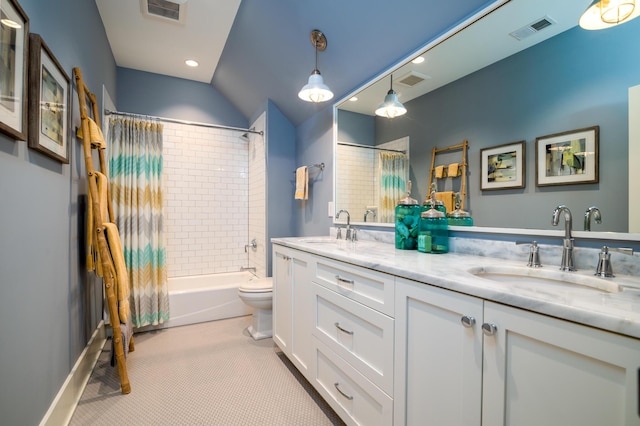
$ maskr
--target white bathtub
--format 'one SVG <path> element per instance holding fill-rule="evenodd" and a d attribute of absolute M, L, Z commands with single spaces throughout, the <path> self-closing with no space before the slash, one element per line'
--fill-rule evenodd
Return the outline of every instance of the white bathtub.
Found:
<path fill-rule="evenodd" d="M 244 283 L 255 277 L 251 273 L 244 271 L 243 272 L 225 273 L 168 278 L 170 313 L 170 318 L 163 326 L 168 327 L 173 327 L 252 314 L 252 309 L 243 303 L 238 294 L 238 288 Z"/>

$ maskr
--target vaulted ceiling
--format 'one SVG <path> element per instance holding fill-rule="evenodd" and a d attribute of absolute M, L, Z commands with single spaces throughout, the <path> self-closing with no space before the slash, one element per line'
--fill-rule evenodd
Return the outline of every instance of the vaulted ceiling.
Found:
<path fill-rule="evenodd" d="M 296 95 L 314 68 L 314 48 L 310 40 L 310 32 L 317 28 L 327 36 L 327 50 L 318 54 L 318 68 L 338 99 L 416 50 L 432 39 L 492 2 L 488 0 L 401 0 L 391 1 L 347 0 L 188 0 L 182 7 L 182 23 L 168 22 L 142 14 L 148 0 L 96 0 L 118 66 L 210 83 L 249 119 L 266 99 L 271 99 L 296 126 L 327 105 L 302 102 Z M 184 59 L 196 59 L 202 65 L 195 69 L 185 67 Z"/>

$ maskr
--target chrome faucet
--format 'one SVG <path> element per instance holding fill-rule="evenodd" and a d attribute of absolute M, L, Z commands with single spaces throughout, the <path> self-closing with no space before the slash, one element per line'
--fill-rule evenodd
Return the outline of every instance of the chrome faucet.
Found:
<path fill-rule="evenodd" d="M 248 248 L 253 248 L 251 249 L 256 250 L 257 248 L 257 242 L 255 238 L 253 239 L 252 239 L 250 243 L 244 246 L 244 249 L 245 253 L 248 252 Z"/>
<path fill-rule="evenodd" d="M 375 211 L 370 209 L 367 209 L 364 214 L 364 223 L 365 221 L 366 223 L 368 214 L 372 213 L 375 220 L 377 216 L 377 215 Z"/>
<path fill-rule="evenodd" d="M 574 245 L 574 240 L 571 235 L 572 225 L 572 218 L 570 210 L 565 205 L 561 205 L 554 208 L 552 219 L 552 225 L 557 226 L 559 222 L 560 214 L 564 212 L 565 226 L 565 235 L 563 241 L 563 247 L 562 260 L 560 269 L 564 271 L 576 271 L 573 251 Z"/>
<path fill-rule="evenodd" d="M 596 223 L 600 224 L 602 223 L 602 219 L 600 210 L 595 206 L 591 206 L 585 211 L 584 222 L 584 231 L 591 231 L 591 218 L 593 217 Z"/>
<path fill-rule="evenodd" d="M 346 232 L 345 239 L 350 241 L 351 237 L 350 219 L 350 215 L 348 211 L 343 209 L 343 210 L 338 211 L 335 217 L 337 220 L 340 216 L 342 212 L 347 214 L 347 219 Z"/>

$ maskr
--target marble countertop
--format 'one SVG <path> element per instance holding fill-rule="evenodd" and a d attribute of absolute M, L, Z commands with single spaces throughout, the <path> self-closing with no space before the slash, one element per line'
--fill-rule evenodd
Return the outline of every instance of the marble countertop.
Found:
<path fill-rule="evenodd" d="M 398 250 L 391 244 L 373 241 L 359 241 L 354 244 L 342 240 L 338 242 L 331 237 L 300 237 L 296 238 L 274 238 L 274 243 L 408 279 L 448 289 L 473 296 L 633 337 L 640 338 L 640 277 L 620 275 L 606 279 L 594 277 L 593 271 L 581 271 L 562 273 L 552 266 L 537 270 L 524 266 L 522 262 L 454 253 L 442 254 L 430 254 L 413 251 Z M 569 285 L 526 282 L 499 282 L 472 274 L 492 269 L 502 272 L 513 270 L 521 274 L 563 274 L 568 280 L 598 283 L 601 279 L 604 286 L 613 286 L 620 291 L 609 292 L 579 285 Z"/>

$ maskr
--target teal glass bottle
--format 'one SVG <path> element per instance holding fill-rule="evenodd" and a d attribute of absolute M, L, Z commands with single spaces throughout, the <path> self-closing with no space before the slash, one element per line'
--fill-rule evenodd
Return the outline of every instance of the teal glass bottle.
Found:
<path fill-rule="evenodd" d="M 432 207 L 432 208 L 421 213 L 420 223 L 418 235 L 418 250 L 427 253 L 447 253 L 449 248 L 448 243 L 449 238 L 448 227 L 448 221 L 444 213 Z M 432 201 L 435 197 L 435 192 L 432 192 Z"/>
<path fill-rule="evenodd" d="M 422 206 L 419 205 L 418 201 L 410 197 L 411 183 L 409 180 L 409 190 L 406 197 L 398 201 L 395 210 L 395 248 L 403 250 L 417 250 L 417 242 L 420 220 L 420 216 L 423 210 Z"/>

